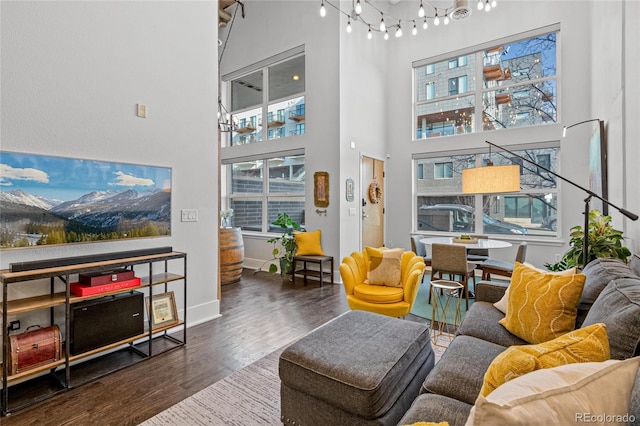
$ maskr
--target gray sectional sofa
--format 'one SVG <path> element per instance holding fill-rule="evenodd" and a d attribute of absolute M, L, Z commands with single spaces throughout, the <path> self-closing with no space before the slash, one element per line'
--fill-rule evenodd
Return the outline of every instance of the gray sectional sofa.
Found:
<path fill-rule="evenodd" d="M 484 375 L 494 358 L 511 345 L 524 345 L 528 343 L 511 334 L 498 322 L 505 315 L 492 305 L 504 295 L 507 286 L 483 281 L 476 286 L 476 302 L 471 307 L 459 328 L 458 333 L 440 360 L 431 371 L 422 385 L 421 392 L 399 424 L 404 425 L 419 422 L 448 422 L 450 426 L 464 425 L 482 387 Z M 640 258 L 636 253 L 628 265 L 613 259 L 598 259 L 588 264 L 583 273 L 587 276 L 578 309 L 577 328 L 597 323 L 606 323 L 612 359 L 625 359 L 640 355 Z M 638 373 L 632 393 L 630 411 L 640 423 L 640 373 Z"/>

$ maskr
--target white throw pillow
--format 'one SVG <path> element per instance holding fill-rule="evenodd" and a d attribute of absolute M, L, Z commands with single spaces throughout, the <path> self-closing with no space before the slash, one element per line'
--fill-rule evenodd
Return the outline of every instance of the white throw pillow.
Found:
<path fill-rule="evenodd" d="M 466 426 L 477 425 L 540 425 L 585 423 L 615 425 L 626 425 L 629 420 L 629 400 L 640 362 L 640 356 L 624 360 L 611 360 L 603 362 L 574 363 L 548 369 L 537 370 L 509 381 L 497 388 L 486 397 L 479 396 L 471 410 Z"/>

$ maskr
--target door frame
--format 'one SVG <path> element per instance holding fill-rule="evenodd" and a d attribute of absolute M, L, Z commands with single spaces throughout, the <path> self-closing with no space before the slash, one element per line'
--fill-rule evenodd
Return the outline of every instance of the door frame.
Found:
<path fill-rule="evenodd" d="M 361 252 L 364 248 L 362 243 L 363 227 L 362 220 L 363 208 L 361 200 L 366 197 L 367 194 L 362 193 L 363 183 L 362 176 L 363 170 L 362 161 L 364 156 L 374 160 L 381 161 L 383 165 L 383 174 L 382 181 L 384 190 L 382 194 L 382 198 L 385 203 L 383 218 L 383 236 L 382 234 L 383 245 L 386 241 L 387 227 L 386 202 L 386 158 L 360 151 L 359 154 L 359 170 L 358 174 L 359 178 L 358 193 L 359 193 L 358 210 L 358 224 L 359 222 L 358 230 L 359 240 L 358 245 Z"/>

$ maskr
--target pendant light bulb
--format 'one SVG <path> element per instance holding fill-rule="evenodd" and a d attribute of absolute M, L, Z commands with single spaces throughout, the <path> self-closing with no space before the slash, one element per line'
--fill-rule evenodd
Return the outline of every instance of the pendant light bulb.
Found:
<path fill-rule="evenodd" d="M 487 0 L 485 4 L 484 9 L 487 13 L 488 12 L 491 10 L 491 5 L 489 1 L 490 0 Z"/>
<path fill-rule="evenodd" d="M 423 17 L 425 16 L 425 12 L 423 4 L 421 0 L 418 12 L 418 16 L 422 18 Z"/>
<path fill-rule="evenodd" d="M 352 28 L 350 20 L 350 19 L 349 17 L 346 29 L 347 33 L 351 33 L 352 32 Z"/>
<path fill-rule="evenodd" d="M 388 31 L 385 30 L 384 39 L 387 40 L 389 39 L 389 36 Z"/>
<path fill-rule="evenodd" d="M 386 26 L 384 21 L 384 17 L 382 13 L 381 12 L 381 16 L 380 27 L 379 28 L 381 32 L 385 32 L 386 30 Z"/>
<path fill-rule="evenodd" d="M 370 26 L 368 30 L 367 37 L 370 41 L 371 40 L 373 36 L 372 33 Z"/>
<path fill-rule="evenodd" d="M 449 24 L 449 20 L 448 13 L 446 13 L 443 21 L 444 23 L 444 25 L 448 25 Z"/>
<path fill-rule="evenodd" d="M 398 24 L 398 27 L 395 33 L 395 37 L 398 38 L 402 36 L 403 34 L 400 24 L 400 21 Z"/>
<path fill-rule="evenodd" d="M 438 15 L 437 8 L 436 10 L 434 20 L 433 22 L 435 26 L 438 26 L 440 22 L 440 20 Z"/>
<path fill-rule="evenodd" d="M 484 5 L 483 0 L 478 0 L 477 6 L 477 10 L 481 11 L 482 10 L 484 9 Z"/>
<path fill-rule="evenodd" d="M 494 8 L 497 6 L 497 2 L 496 0 L 492 0 L 491 3 L 491 7 Z"/>
<path fill-rule="evenodd" d="M 413 24 L 414 24 L 412 30 L 412 35 L 417 35 L 417 29 L 416 24 L 414 19 Z"/>
<path fill-rule="evenodd" d="M 359 0 L 356 1 L 355 10 L 356 14 L 359 15 L 362 13 L 362 6 Z"/>
<path fill-rule="evenodd" d="M 320 15 L 321 17 L 325 17 L 326 15 L 326 9 L 324 5 L 324 1 L 322 1 L 320 9 Z"/>
<path fill-rule="evenodd" d="M 426 30 L 428 29 L 428 23 L 426 18 L 425 17 L 423 24 L 423 29 Z"/>

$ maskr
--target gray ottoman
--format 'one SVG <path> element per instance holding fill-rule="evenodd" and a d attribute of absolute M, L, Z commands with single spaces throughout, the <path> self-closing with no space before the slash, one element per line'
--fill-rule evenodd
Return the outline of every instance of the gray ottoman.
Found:
<path fill-rule="evenodd" d="M 423 381 L 434 364 L 434 355 L 430 343 L 428 326 L 421 324 L 362 311 L 349 311 L 313 331 L 284 350 L 279 359 L 279 374 L 281 381 L 281 419 L 284 424 L 297 425 L 396 425 L 418 395 Z"/>

